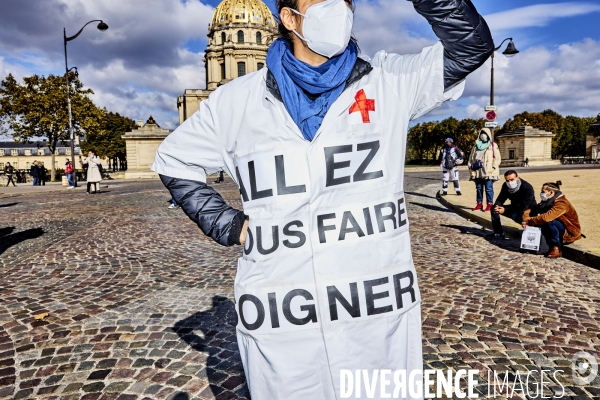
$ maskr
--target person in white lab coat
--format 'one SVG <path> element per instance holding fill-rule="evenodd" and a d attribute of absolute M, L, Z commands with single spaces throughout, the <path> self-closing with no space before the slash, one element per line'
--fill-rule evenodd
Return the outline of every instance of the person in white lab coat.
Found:
<path fill-rule="evenodd" d="M 351 4 L 342 0 L 278 0 L 280 38 L 268 48 L 267 67 L 217 88 L 194 114 L 164 140 L 157 152 L 153 167 L 182 209 L 206 234 L 224 246 L 244 244 L 235 280 L 238 344 L 252 399 L 340 399 L 347 371 L 388 369 L 412 372 L 422 370 L 420 295 L 411 253 L 403 181 L 408 122 L 461 95 L 466 76 L 480 66 L 493 52 L 493 41 L 487 25 L 469 0 L 413 0 L 416 11 L 426 18 L 441 41 L 413 56 L 379 52 L 371 59 L 358 57 L 358 48 L 350 36 L 353 20 Z M 223 169 L 238 184 L 244 211 L 233 209 L 206 182 L 206 176 Z M 407 392 L 407 398 L 422 398 L 422 394 Z"/>

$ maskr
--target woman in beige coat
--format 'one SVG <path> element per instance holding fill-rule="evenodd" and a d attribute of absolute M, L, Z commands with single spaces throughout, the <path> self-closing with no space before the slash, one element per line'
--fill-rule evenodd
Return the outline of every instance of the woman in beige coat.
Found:
<path fill-rule="evenodd" d="M 93 150 L 88 150 L 88 157 L 82 160 L 80 155 L 80 162 L 83 166 L 88 164 L 87 173 L 87 194 L 93 194 L 99 191 L 99 183 L 102 179 L 100 167 L 101 165 L 101 159 L 97 156 Z M 94 186 L 94 190 L 90 192 L 91 187 L 92 183 Z"/>
<path fill-rule="evenodd" d="M 478 138 L 471 152 L 468 164 L 471 176 L 469 179 L 475 182 L 477 191 L 477 204 L 473 211 L 482 210 L 480 211 L 489 212 L 493 204 L 494 192 L 493 187 L 493 183 L 499 179 L 499 168 L 501 161 L 501 156 L 497 146 L 492 139 L 492 131 L 488 128 L 482 128 Z M 487 206 L 483 209 L 483 193 L 485 187 Z"/>

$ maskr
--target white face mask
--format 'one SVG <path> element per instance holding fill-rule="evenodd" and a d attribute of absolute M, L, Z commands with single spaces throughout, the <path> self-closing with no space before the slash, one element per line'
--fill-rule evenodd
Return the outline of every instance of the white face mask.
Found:
<path fill-rule="evenodd" d="M 480 140 L 483 142 L 487 142 L 489 139 L 487 134 L 481 134 L 480 136 Z"/>
<path fill-rule="evenodd" d="M 541 200 L 544 201 L 548 200 L 548 198 L 545 192 L 541 192 L 540 195 Z"/>
<path fill-rule="evenodd" d="M 300 39 L 306 42 L 308 47 L 313 51 L 328 58 L 336 56 L 344 52 L 350 40 L 353 23 L 353 12 L 346 4 L 344 0 L 327 0 L 322 2 L 312 5 L 307 9 L 306 14 L 302 14 L 295 10 L 290 9 L 295 13 L 304 17 L 302 25 L 302 29 L 304 36 L 300 35 L 296 30 L 293 31 Z"/>
<path fill-rule="evenodd" d="M 518 185 L 518 183 L 515 179 L 515 181 L 508 181 L 506 182 L 508 187 L 511 189 L 516 189 Z"/>

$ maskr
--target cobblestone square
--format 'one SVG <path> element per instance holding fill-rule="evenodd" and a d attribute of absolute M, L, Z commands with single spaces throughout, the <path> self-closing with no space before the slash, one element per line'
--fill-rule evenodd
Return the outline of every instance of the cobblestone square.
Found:
<path fill-rule="evenodd" d="M 236 342 L 233 285 L 239 248 L 224 248 L 209 240 L 179 209 L 167 210 L 169 195 L 159 181 L 109 182 L 109 188 L 94 196 L 79 192 L 57 191 L 0 198 L 0 398 L 29 399 L 248 399 L 249 395 Z M 444 208 L 436 200 L 438 173 L 406 173 L 406 190 L 414 259 L 419 277 L 422 298 L 424 363 L 428 369 L 480 369 L 479 396 L 488 395 L 487 371 L 497 371 L 501 376 L 545 370 L 544 396 L 560 395 L 564 385 L 566 398 L 579 399 L 600 398 L 600 375 L 587 385 L 578 386 L 572 382 L 573 354 L 584 350 L 600 360 L 600 272 L 564 259 L 552 260 L 540 256 L 519 253 L 517 242 L 490 243 L 483 238 L 483 229 Z M 241 208 L 237 189 L 230 181 L 215 187 L 234 207 Z M 557 379 L 552 372 L 562 370 Z M 518 391 L 513 396 L 525 398 Z"/>

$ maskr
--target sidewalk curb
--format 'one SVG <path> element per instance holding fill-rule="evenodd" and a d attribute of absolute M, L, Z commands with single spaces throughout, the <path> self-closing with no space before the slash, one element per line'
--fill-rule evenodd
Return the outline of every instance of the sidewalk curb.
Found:
<path fill-rule="evenodd" d="M 600 255 L 592 252 L 576 244 L 571 244 L 563 247 L 563 257 L 569 260 L 579 263 L 600 271 Z M 452 203 L 445 198 L 438 195 L 436 197 L 439 202 L 447 208 L 453 211 L 457 214 L 467 219 L 475 222 L 492 230 L 492 226 L 490 218 L 485 218 L 490 215 L 487 213 L 480 215 L 474 212 L 472 212 Z M 503 221 L 503 228 L 505 233 L 512 238 L 521 240 L 522 230 L 506 224 L 509 220 L 504 217 L 501 217 Z"/>
<path fill-rule="evenodd" d="M 37 191 L 31 191 L 12 193 L 2 193 L 0 190 L 0 199 L 3 198 L 17 197 L 22 196 L 26 196 L 30 194 L 49 193 L 63 192 L 67 193 L 68 192 L 70 193 L 66 187 L 60 186 L 60 187 L 47 190 Z M 106 185 L 101 185 L 100 188 L 107 188 L 110 186 Z M 76 191 L 81 193 L 81 190 Z"/>

